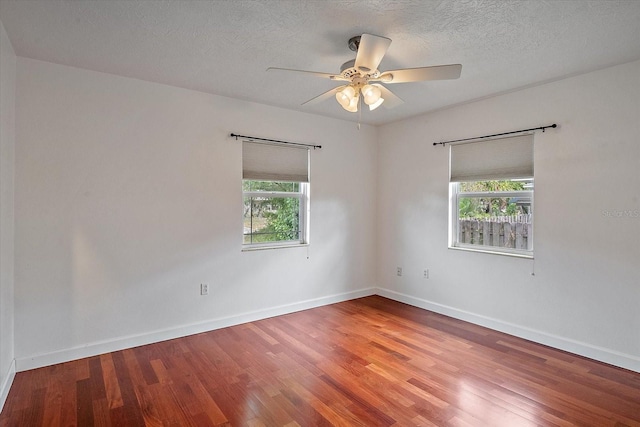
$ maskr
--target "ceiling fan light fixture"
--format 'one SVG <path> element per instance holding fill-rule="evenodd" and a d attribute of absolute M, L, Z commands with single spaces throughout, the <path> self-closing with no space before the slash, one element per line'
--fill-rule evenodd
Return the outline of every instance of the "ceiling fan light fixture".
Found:
<path fill-rule="evenodd" d="M 357 111 L 358 95 L 357 90 L 352 86 L 350 85 L 339 91 L 336 94 L 336 99 L 343 108 L 348 111 Z"/>
<path fill-rule="evenodd" d="M 344 108 L 346 108 L 349 104 L 350 100 L 346 94 L 345 94 L 341 91 L 340 91 L 336 93 L 336 99 L 339 104 Z"/>
<path fill-rule="evenodd" d="M 356 93 L 356 96 L 352 97 L 349 103 L 346 107 L 344 105 L 343 107 L 346 111 L 353 112 L 357 112 L 358 110 L 359 97 Z"/>
<path fill-rule="evenodd" d="M 368 85 L 363 86 L 362 91 L 365 103 L 370 106 L 377 103 L 381 97 L 381 90 L 377 87 L 372 85 L 366 84 Z"/>
<path fill-rule="evenodd" d="M 355 95 L 355 89 L 350 85 L 339 91 L 336 94 L 336 99 L 341 106 L 346 109 L 349 105 Z"/>

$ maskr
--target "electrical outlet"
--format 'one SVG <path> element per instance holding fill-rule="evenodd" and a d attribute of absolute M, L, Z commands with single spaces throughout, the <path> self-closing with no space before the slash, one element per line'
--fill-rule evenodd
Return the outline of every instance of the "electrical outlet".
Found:
<path fill-rule="evenodd" d="M 209 285 L 205 283 L 202 283 L 200 286 L 200 291 L 201 295 L 208 295 L 209 293 Z"/>
<path fill-rule="evenodd" d="M 425 279 L 429 279 L 429 269 L 424 269 L 423 272 L 423 278 Z"/>
<path fill-rule="evenodd" d="M 402 267 L 397 267 L 397 276 L 402 276 Z"/>

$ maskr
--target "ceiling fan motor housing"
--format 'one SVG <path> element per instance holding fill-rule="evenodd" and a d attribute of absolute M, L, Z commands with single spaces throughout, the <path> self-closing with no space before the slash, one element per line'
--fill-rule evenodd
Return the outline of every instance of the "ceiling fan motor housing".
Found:
<path fill-rule="evenodd" d="M 359 75 L 364 78 L 370 79 L 371 78 L 377 78 L 380 74 L 378 70 L 370 70 L 367 72 L 363 72 L 363 70 L 360 70 L 355 67 L 355 59 L 344 62 L 340 68 L 340 72 L 341 76 L 347 79 L 351 79 Z"/>

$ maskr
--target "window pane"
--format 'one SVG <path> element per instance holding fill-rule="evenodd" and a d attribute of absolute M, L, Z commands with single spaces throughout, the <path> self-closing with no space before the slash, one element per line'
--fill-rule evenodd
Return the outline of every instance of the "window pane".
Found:
<path fill-rule="evenodd" d="M 524 192 L 516 197 L 501 197 L 494 195 L 467 197 L 462 195 L 458 199 L 458 222 L 457 226 L 458 234 L 457 239 L 460 244 L 471 245 L 488 246 L 526 250 L 532 250 L 532 212 L 531 208 L 532 196 L 531 192 Z"/>
<path fill-rule="evenodd" d="M 461 195 L 459 198 L 458 214 L 459 218 L 469 218 L 484 219 L 492 217 L 515 216 L 527 215 L 531 213 L 531 194 L 528 192 L 523 192 L 522 194 L 514 197 L 499 197 L 498 195 L 490 194 L 483 196 L 469 197 Z"/>
<path fill-rule="evenodd" d="M 243 180 L 243 191 L 253 191 L 255 192 L 259 191 L 272 192 L 300 192 L 300 182 L 287 182 L 265 181 Z"/>
<path fill-rule="evenodd" d="M 459 183 L 459 192 L 486 192 L 490 191 L 494 192 L 499 191 L 512 191 L 533 190 L 533 178 L 526 178 L 524 179 L 519 179 L 496 181 L 485 181 L 463 182 Z"/>
<path fill-rule="evenodd" d="M 296 197 L 244 197 L 244 244 L 284 241 L 297 241 L 301 239 L 301 233 L 299 225 L 300 199 Z"/>

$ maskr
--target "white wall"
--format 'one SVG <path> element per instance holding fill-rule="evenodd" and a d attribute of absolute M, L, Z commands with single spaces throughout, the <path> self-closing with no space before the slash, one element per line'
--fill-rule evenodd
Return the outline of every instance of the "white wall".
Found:
<path fill-rule="evenodd" d="M 358 131 L 355 124 L 142 81 L 26 59 L 18 57 L 16 129 L 19 142 L 16 149 L 16 357 L 19 370 L 149 342 L 372 293 L 375 282 L 375 227 L 377 146 L 375 128 L 364 126 Z M 311 246 L 303 248 L 242 252 L 241 143 L 228 138 L 230 132 L 323 145 L 322 149 L 311 152 Z M 201 282 L 210 283 L 210 296 L 199 296 Z"/>
<path fill-rule="evenodd" d="M 381 127 L 379 137 L 379 218 L 378 277 L 384 295 L 639 371 L 640 365 L 640 62 L 634 62 L 422 116 Z M 433 147 L 434 142 L 546 125 L 556 122 L 560 128 L 535 135 L 535 261 L 447 249 L 448 197 L 448 148 Z M 422 279 L 423 268 L 430 268 L 430 279 Z M 404 267 L 404 276 L 396 277 L 396 266 Z"/>
<path fill-rule="evenodd" d="M 15 373 L 14 356 L 14 158 L 15 136 L 15 101 L 16 57 L 2 23 L 0 21 L 0 408 L 2 408 Z"/>

